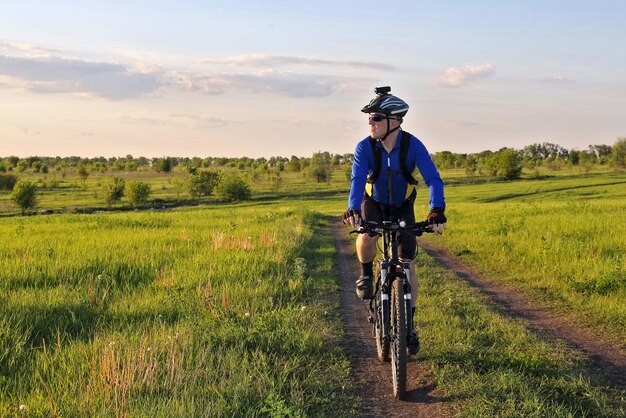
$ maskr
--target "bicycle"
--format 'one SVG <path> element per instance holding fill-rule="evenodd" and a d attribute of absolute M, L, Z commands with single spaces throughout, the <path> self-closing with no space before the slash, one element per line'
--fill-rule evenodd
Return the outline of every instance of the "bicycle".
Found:
<path fill-rule="evenodd" d="M 393 394 L 396 399 L 403 399 L 406 393 L 407 349 L 408 332 L 413 329 L 411 310 L 411 287 L 409 281 L 409 263 L 400 261 L 398 255 L 398 234 L 402 232 L 408 232 L 417 236 L 433 232 L 432 225 L 425 221 L 409 225 L 401 221 L 366 222 L 362 223 L 359 229 L 350 233 L 377 235 L 383 238 L 382 258 L 377 265 L 376 281 L 374 289 L 374 296 L 369 302 L 368 310 L 369 314 L 368 321 L 372 324 L 374 337 L 376 342 L 378 360 L 387 362 L 391 360 L 392 370 Z"/>

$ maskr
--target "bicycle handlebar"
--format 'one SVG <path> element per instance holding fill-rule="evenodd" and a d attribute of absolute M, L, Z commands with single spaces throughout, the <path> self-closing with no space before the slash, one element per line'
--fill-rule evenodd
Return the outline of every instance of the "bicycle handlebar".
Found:
<path fill-rule="evenodd" d="M 427 221 L 417 222 L 410 225 L 402 225 L 403 221 L 383 221 L 380 223 L 372 221 L 366 221 L 361 224 L 359 229 L 351 231 L 350 234 L 356 233 L 361 234 L 371 234 L 371 233 L 379 235 L 386 231 L 395 232 L 410 232 L 416 236 L 420 236 L 424 233 L 433 233 L 432 224 Z"/>

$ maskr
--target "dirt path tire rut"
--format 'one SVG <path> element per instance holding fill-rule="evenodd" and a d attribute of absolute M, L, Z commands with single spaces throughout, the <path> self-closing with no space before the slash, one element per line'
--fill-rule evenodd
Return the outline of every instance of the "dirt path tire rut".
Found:
<path fill-rule="evenodd" d="M 557 312 L 526 296 L 511 286 L 499 283 L 483 276 L 479 273 L 470 269 L 457 257 L 452 256 L 445 251 L 432 246 L 424 242 L 420 242 L 420 248 L 444 267 L 455 272 L 457 276 L 479 289 L 504 311 L 516 317 L 523 318 L 531 329 L 550 338 L 561 340 L 568 346 L 582 352 L 586 357 L 586 367 L 609 383 L 622 389 L 626 388 L 626 350 L 608 342 L 595 332 L 576 323 L 571 319 Z"/>
<path fill-rule="evenodd" d="M 358 390 L 362 397 L 363 403 L 360 417 L 448 417 L 449 415 L 445 397 L 437 390 L 435 382 L 428 377 L 426 368 L 419 363 L 419 355 L 410 361 L 407 372 L 407 400 L 397 401 L 392 395 L 391 364 L 378 361 L 371 325 L 367 321 L 367 305 L 355 295 L 355 273 L 360 270 L 345 228 L 337 226 L 333 230 L 337 255 L 337 264 L 341 279 L 341 313 L 344 321 L 345 337 L 343 343 L 351 361 Z"/>
<path fill-rule="evenodd" d="M 338 224 L 332 229 L 337 253 L 337 265 L 341 279 L 341 309 L 345 330 L 344 346 L 351 360 L 357 388 L 363 399 L 362 410 L 359 417 L 450 417 L 450 408 L 444 393 L 438 389 L 435 381 L 428 376 L 428 370 L 419 360 L 419 355 L 410 361 L 407 374 L 407 387 L 408 395 L 406 401 L 398 401 L 392 396 L 391 369 L 390 363 L 381 363 L 377 357 L 371 326 L 367 321 L 367 305 L 356 297 L 354 279 L 359 270 L 352 244 L 343 225 Z M 622 389 L 626 387 L 626 351 L 607 342 L 590 330 L 581 326 L 521 294 L 510 286 L 504 285 L 491 280 L 468 268 L 460 259 L 421 241 L 420 248 L 425 251 L 440 264 L 452 271 L 460 278 L 482 291 L 503 311 L 513 316 L 524 319 L 530 328 L 546 337 L 564 341 L 569 347 L 579 350 L 587 357 L 586 367 L 608 383 Z"/>

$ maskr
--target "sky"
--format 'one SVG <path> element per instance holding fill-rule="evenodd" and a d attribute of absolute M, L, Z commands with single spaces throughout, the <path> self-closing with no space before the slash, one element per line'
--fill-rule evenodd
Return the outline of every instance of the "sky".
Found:
<path fill-rule="evenodd" d="M 402 127 L 419 138 L 431 153 L 442 151 L 469 153 L 548 142 L 572 149 L 585 149 L 592 144 L 612 144 L 626 133 L 626 2 L 621 0 L 572 0 L 378 1 L 216 0 L 140 1 L 0 0 L 0 156 L 165 156 L 232 157 L 311 156 L 314 152 L 353 153 L 357 142 L 368 135 L 367 116 L 359 111 L 374 97 L 374 87 L 390 85 L 393 93 L 411 105 Z"/>

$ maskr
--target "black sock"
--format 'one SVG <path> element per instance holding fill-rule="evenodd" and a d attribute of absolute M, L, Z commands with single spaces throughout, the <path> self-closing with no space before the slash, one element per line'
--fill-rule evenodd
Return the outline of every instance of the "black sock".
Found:
<path fill-rule="evenodd" d="M 361 263 L 361 268 L 362 276 L 368 276 L 372 277 L 373 275 L 373 262 L 368 262 L 370 263 Z"/>

